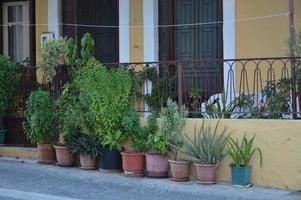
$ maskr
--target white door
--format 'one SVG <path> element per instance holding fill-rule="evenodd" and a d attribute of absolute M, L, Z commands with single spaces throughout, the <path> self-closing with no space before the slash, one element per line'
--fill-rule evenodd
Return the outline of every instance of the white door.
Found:
<path fill-rule="evenodd" d="M 7 3 L 3 3 L 3 25 L 4 23 L 3 32 L 3 49 L 5 54 L 9 56 L 17 62 L 21 62 L 28 58 L 30 53 L 29 32 L 29 22 L 30 24 L 29 15 L 29 2 L 9 2 Z"/>

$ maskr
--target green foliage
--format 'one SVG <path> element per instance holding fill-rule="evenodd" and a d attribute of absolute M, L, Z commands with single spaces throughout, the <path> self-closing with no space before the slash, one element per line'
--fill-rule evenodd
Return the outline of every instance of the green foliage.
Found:
<path fill-rule="evenodd" d="M 101 156 L 102 145 L 101 144 L 97 139 L 95 135 L 93 134 L 79 133 L 75 133 L 77 134 L 69 134 L 68 137 L 65 138 L 66 146 L 70 149 L 73 154 L 79 154 L 88 155 L 93 158 L 97 158 L 97 157 Z"/>
<path fill-rule="evenodd" d="M 289 112 L 290 106 L 289 104 L 290 98 L 291 80 L 289 79 L 284 78 L 276 81 L 268 81 L 266 86 L 262 92 L 267 98 L 268 104 L 268 108 L 272 118 L 274 119 L 278 119 L 282 117 L 282 113 L 284 113 Z"/>
<path fill-rule="evenodd" d="M 55 119 L 54 110 L 54 104 L 48 92 L 40 90 L 32 91 L 27 101 L 27 108 L 25 114 L 24 129 L 28 137 L 32 143 L 50 143 L 54 141 L 55 136 L 56 132 L 54 120 Z"/>
<path fill-rule="evenodd" d="M 41 50 L 41 57 L 40 64 L 45 80 L 46 83 L 52 82 L 56 74 L 56 69 L 59 65 L 60 64 L 59 59 L 60 54 L 65 54 L 66 46 L 66 40 L 65 38 L 61 38 L 57 40 L 47 40 L 43 43 L 43 47 Z"/>
<path fill-rule="evenodd" d="M 15 102 L 16 104 L 15 98 L 17 94 L 18 83 L 17 80 L 17 74 L 18 68 L 16 63 L 6 56 L 0 55 L 0 129 L 3 129 L 3 124 L 2 120 L 15 106 Z"/>
<path fill-rule="evenodd" d="M 206 103 L 206 114 L 202 115 L 206 118 L 220 119 L 224 118 L 229 119 L 234 112 L 244 111 L 248 110 L 246 111 L 252 112 L 253 110 L 253 102 L 252 95 L 241 94 L 241 95 L 235 98 L 235 99 L 228 103 L 226 95 L 224 91 L 221 95 L 221 102 L 219 98 L 217 98 L 211 103 Z M 240 118 L 241 118 L 245 116 L 240 116 Z"/>
<path fill-rule="evenodd" d="M 137 152 L 141 152 L 141 153 L 147 150 L 147 141 L 148 133 L 147 131 L 143 131 L 141 127 L 140 126 L 140 122 L 139 117 L 137 113 L 134 108 L 133 108 L 128 111 L 128 112 L 124 117 L 122 123 L 122 125 L 124 129 L 124 133 L 128 136 L 131 141 L 132 146 Z"/>
<path fill-rule="evenodd" d="M 147 136 L 146 146 L 149 153 L 160 154 L 166 154 L 168 151 L 168 145 L 163 135 L 158 131 L 157 120 L 155 115 L 153 114 L 149 116 L 147 120 L 147 126 L 144 126 L 142 129 L 142 134 Z"/>
<path fill-rule="evenodd" d="M 174 88 L 173 88 L 175 84 L 175 76 L 165 77 L 160 77 L 160 75 L 157 68 L 152 66 L 146 65 L 144 71 L 144 75 L 146 76 L 146 80 L 150 80 L 152 83 L 152 87 L 151 94 L 147 94 L 143 97 L 145 101 L 149 107 L 151 112 L 157 115 L 160 112 L 161 108 L 165 107 L 168 98 L 174 96 Z"/>
<path fill-rule="evenodd" d="M 187 155 L 194 161 L 198 163 L 207 164 L 216 164 L 224 158 L 225 152 L 225 147 L 227 143 L 227 139 L 230 134 L 226 126 L 220 130 L 219 127 L 219 120 L 214 127 L 210 126 L 205 126 L 205 121 L 204 119 L 201 126 L 199 130 L 195 125 L 194 131 L 194 135 L 192 140 L 188 135 L 184 133 L 184 142 L 183 147 L 180 148 L 176 146 L 173 147 Z"/>
<path fill-rule="evenodd" d="M 255 133 L 252 138 L 248 140 L 248 139 L 245 134 L 243 138 L 240 143 L 237 139 L 234 139 L 231 137 L 228 138 L 228 149 L 227 147 L 228 154 L 232 160 L 233 163 L 232 164 L 236 166 L 246 166 L 249 164 L 250 160 L 257 151 L 260 157 L 260 166 L 262 166 L 262 153 L 260 148 L 253 148 L 253 144 L 255 137 Z"/>
<path fill-rule="evenodd" d="M 199 111 L 200 106 L 202 99 L 201 90 L 196 88 L 192 88 L 189 92 L 189 97 L 191 100 L 192 101 L 190 105 L 191 105 L 193 111 Z"/>
<path fill-rule="evenodd" d="M 132 84 L 132 80 L 129 71 L 122 69 L 116 69 L 108 70 L 95 60 L 90 60 L 84 68 L 80 70 L 76 78 L 76 81 L 79 85 L 79 98 L 81 102 L 87 102 L 88 109 L 91 115 L 93 132 L 95 132 L 103 145 L 111 149 L 118 148 L 120 151 L 122 147 L 122 143 L 126 138 L 126 134 L 123 133 L 122 121 L 130 106 L 132 106 L 131 98 Z"/>
<path fill-rule="evenodd" d="M 160 121 L 161 125 L 160 127 L 160 131 L 163 136 L 168 144 L 174 146 L 181 147 L 183 142 L 183 138 L 181 137 L 183 134 L 183 129 L 185 125 L 186 119 L 188 115 L 188 111 L 185 106 L 178 107 L 177 103 L 172 101 L 173 100 L 169 99 L 167 101 L 167 107 L 163 108 L 162 109 L 160 113 Z M 176 158 L 177 160 L 177 149 L 173 148 L 170 149 L 170 150 L 175 160 Z"/>

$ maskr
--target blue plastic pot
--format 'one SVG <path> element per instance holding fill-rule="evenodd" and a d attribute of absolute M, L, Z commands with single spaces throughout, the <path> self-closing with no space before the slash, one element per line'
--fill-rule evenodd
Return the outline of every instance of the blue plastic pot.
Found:
<path fill-rule="evenodd" d="M 0 145 L 5 143 L 5 139 L 7 132 L 7 130 L 0 130 Z"/>
<path fill-rule="evenodd" d="M 241 167 L 243 166 L 238 166 L 232 165 L 231 167 L 232 181 L 232 185 L 237 185 L 246 186 L 250 184 L 251 174 L 251 166 L 247 166 Z"/>
<path fill-rule="evenodd" d="M 108 170 L 119 171 L 122 169 L 122 160 L 121 151 L 115 149 L 111 150 L 107 148 L 105 148 L 102 150 L 102 154 L 101 159 L 99 163 L 99 168 L 104 170 Z"/>

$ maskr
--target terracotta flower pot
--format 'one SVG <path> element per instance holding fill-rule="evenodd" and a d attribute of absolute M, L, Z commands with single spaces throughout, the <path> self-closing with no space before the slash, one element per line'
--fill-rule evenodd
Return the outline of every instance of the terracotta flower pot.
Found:
<path fill-rule="evenodd" d="M 186 161 L 181 161 L 169 160 L 171 172 L 171 180 L 178 181 L 189 181 L 190 167 L 190 162 Z"/>
<path fill-rule="evenodd" d="M 38 163 L 43 164 L 54 164 L 56 161 L 56 157 L 55 152 L 53 146 L 54 145 L 48 144 L 38 144 Z"/>
<path fill-rule="evenodd" d="M 196 170 L 197 182 L 203 184 L 215 184 L 216 182 L 216 165 L 212 165 L 200 164 L 195 163 Z"/>
<path fill-rule="evenodd" d="M 168 174 L 168 169 L 169 165 L 167 156 L 163 155 L 153 154 L 146 154 L 146 168 L 148 176 L 153 177 L 166 177 Z"/>
<path fill-rule="evenodd" d="M 80 163 L 81 167 L 80 167 L 81 169 L 90 170 L 96 169 L 96 165 L 97 161 L 96 158 L 92 158 L 90 155 L 84 154 L 80 154 Z"/>
<path fill-rule="evenodd" d="M 75 158 L 68 148 L 64 146 L 54 146 L 56 154 L 57 161 L 57 165 L 62 166 L 73 166 L 75 161 Z"/>
<path fill-rule="evenodd" d="M 142 176 L 143 174 L 145 159 L 145 155 L 140 153 L 134 152 L 126 151 L 121 153 L 122 155 L 122 164 L 125 175 L 130 176 Z"/>

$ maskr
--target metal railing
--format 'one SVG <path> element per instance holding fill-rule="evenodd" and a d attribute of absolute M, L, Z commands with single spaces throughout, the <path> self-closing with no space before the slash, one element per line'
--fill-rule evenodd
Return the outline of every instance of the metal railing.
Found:
<path fill-rule="evenodd" d="M 190 117 L 223 118 L 285 118 L 289 119 L 299 117 L 299 98 L 296 86 L 301 83 L 300 69 L 301 58 L 297 57 L 273 57 L 271 58 L 258 58 L 215 60 L 179 61 L 146 62 L 138 63 L 116 63 L 104 64 L 110 68 L 114 68 L 119 67 L 131 69 L 135 75 L 141 77 L 141 97 L 137 102 L 137 110 L 140 112 L 158 112 L 165 104 L 167 99 L 170 98 L 178 102 L 179 105 L 186 105 L 190 112 Z"/>

